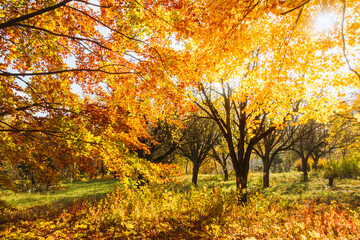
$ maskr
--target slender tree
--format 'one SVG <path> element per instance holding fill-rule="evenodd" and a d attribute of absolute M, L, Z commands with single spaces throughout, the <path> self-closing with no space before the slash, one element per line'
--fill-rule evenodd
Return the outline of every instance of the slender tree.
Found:
<path fill-rule="evenodd" d="M 276 156 L 283 152 L 291 149 L 295 144 L 306 136 L 307 132 L 307 129 L 296 123 L 297 118 L 294 114 L 291 118 L 291 121 L 287 121 L 286 126 L 281 129 L 277 129 L 262 139 L 254 148 L 255 154 L 259 156 L 262 160 L 263 164 L 263 187 L 266 188 L 270 186 L 269 182 L 270 170 L 272 164 Z M 296 112 L 298 108 L 299 104 L 295 104 L 294 112 Z"/>
<path fill-rule="evenodd" d="M 229 180 L 228 161 L 230 158 L 230 156 L 228 152 L 228 148 L 222 144 L 220 144 L 220 145 L 212 147 L 212 156 L 215 160 L 217 162 L 221 165 L 223 173 L 224 173 L 224 181 L 228 181 Z"/>
<path fill-rule="evenodd" d="M 314 121 L 310 121 L 301 127 L 306 134 L 303 135 L 303 137 L 299 138 L 297 142 L 292 146 L 292 150 L 298 154 L 301 159 L 302 163 L 303 181 L 309 181 L 308 174 L 308 161 L 312 155 L 317 149 L 322 148 L 326 145 L 326 139 L 327 135 L 320 134 L 321 130 L 322 130 L 324 125 L 317 123 Z"/>
<path fill-rule="evenodd" d="M 194 185 L 197 185 L 198 175 L 200 167 L 204 161 L 210 154 L 211 149 L 217 144 L 218 144 L 220 136 L 219 131 L 217 131 L 215 123 L 208 119 L 200 118 L 196 116 L 192 116 L 187 122 L 188 129 L 185 129 L 186 132 L 182 142 L 179 148 L 182 154 L 190 160 L 193 164 L 193 173 L 192 181 Z"/>

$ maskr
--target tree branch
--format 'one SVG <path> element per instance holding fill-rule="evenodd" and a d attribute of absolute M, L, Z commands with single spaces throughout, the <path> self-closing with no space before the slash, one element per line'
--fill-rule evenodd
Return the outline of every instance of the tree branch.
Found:
<path fill-rule="evenodd" d="M 74 1 L 83 3 L 87 5 L 90 5 L 95 7 L 104 8 L 109 8 L 112 6 L 105 6 L 92 3 L 81 0 L 74 0 Z"/>
<path fill-rule="evenodd" d="M 37 106 L 42 106 L 38 103 L 34 103 L 34 104 L 27 106 L 19 107 L 14 110 L 16 111 L 24 111 Z M 8 111 L 2 111 L 4 112 L 0 112 L 0 117 L 6 116 L 7 115 L 11 113 Z"/>
<path fill-rule="evenodd" d="M 68 69 L 53 71 L 44 72 L 32 73 L 14 73 L 6 72 L 4 71 L 0 72 L 0 76 L 40 76 L 56 74 L 60 74 L 70 72 L 99 72 L 107 74 L 116 75 L 135 74 L 137 74 L 137 72 L 111 72 L 102 70 L 100 69 L 108 66 L 103 66 L 97 69 Z"/>
<path fill-rule="evenodd" d="M 73 10 L 79 12 L 93 20 L 104 27 L 130 40 L 136 41 L 141 43 L 148 47 L 155 52 L 158 56 L 162 65 L 166 72 L 168 72 L 161 55 L 157 49 L 152 46 L 148 43 L 143 40 L 132 37 L 125 34 L 107 25 L 101 21 L 83 11 L 76 8 L 69 6 L 65 6 Z"/>
<path fill-rule="evenodd" d="M 147 8 L 136 0 L 134 0 L 135 2 L 136 3 L 146 10 L 148 11 L 161 20 L 171 26 L 172 26 L 169 22 L 164 19 L 156 14 L 156 13 L 151 10 Z"/>
<path fill-rule="evenodd" d="M 77 40 L 90 42 L 95 44 L 102 48 L 107 50 L 112 51 L 112 49 L 107 47 L 103 45 L 97 41 L 90 39 L 78 37 L 68 35 L 64 34 L 56 33 L 46 29 L 29 25 L 24 24 L 20 24 L 18 23 L 13 25 L 17 26 L 21 26 L 20 27 L 33 29 L 51 34 L 51 35 L 68 38 L 73 40 Z"/>
<path fill-rule="evenodd" d="M 57 131 L 43 130 L 33 130 L 17 129 L 0 129 L 0 132 L 19 132 L 32 133 L 36 132 L 49 133 L 62 133 Z"/>
<path fill-rule="evenodd" d="M 4 29 L 8 27 L 13 26 L 18 23 L 23 21 L 48 12 L 52 11 L 63 6 L 66 6 L 66 4 L 74 0 L 64 0 L 59 3 L 49 7 L 42 9 L 39 10 L 29 14 L 23 15 L 19 17 L 12 19 L 0 24 L 0 29 Z"/>
<path fill-rule="evenodd" d="M 306 1 L 298 6 L 292 9 L 282 13 L 279 14 L 284 15 L 285 15 L 291 12 L 296 10 L 297 9 L 302 7 L 311 1 L 309 0 Z"/>
<path fill-rule="evenodd" d="M 346 54 L 346 45 L 344 33 L 345 16 L 346 8 L 346 0 L 343 0 L 343 9 L 342 16 L 341 29 L 341 33 L 343 45 L 342 50 L 343 50 L 343 54 L 345 58 L 345 60 L 349 69 L 350 70 L 356 74 L 359 79 L 360 79 L 360 74 L 354 69 L 350 66 L 349 60 Z"/>

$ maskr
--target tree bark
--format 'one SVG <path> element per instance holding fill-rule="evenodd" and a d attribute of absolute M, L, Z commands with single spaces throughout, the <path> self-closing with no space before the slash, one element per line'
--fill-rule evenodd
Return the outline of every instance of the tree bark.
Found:
<path fill-rule="evenodd" d="M 104 163 L 105 162 L 101 161 L 101 170 L 100 168 L 101 179 L 103 179 L 105 174 L 105 170 Z"/>
<path fill-rule="evenodd" d="M 23 15 L 19 17 L 9 20 L 6 22 L 0 24 L 0 29 L 4 29 L 8 27 L 14 26 L 17 23 L 25 21 L 29 19 L 45 13 L 52 11 L 56 9 L 64 6 L 68 3 L 72 1 L 73 0 L 64 0 L 54 5 L 31 13 Z"/>
<path fill-rule="evenodd" d="M 333 178 L 331 177 L 330 176 L 328 185 L 331 187 L 333 187 Z"/>
<path fill-rule="evenodd" d="M 269 170 L 271 169 L 267 168 L 264 167 L 263 174 L 263 188 L 268 188 L 269 186 L 269 173 L 270 175 Z"/>
<path fill-rule="evenodd" d="M 224 176 L 224 181 L 229 181 L 229 175 L 227 167 L 225 165 L 225 168 L 223 168 Z"/>
<path fill-rule="evenodd" d="M 214 161 L 214 165 L 216 172 L 217 176 L 219 173 L 217 169 L 216 161 L 217 160 L 213 159 Z"/>
<path fill-rule="evenodd" d="M 307 159 L 303 159 L 302 164 L 303 177 L 303 181 L 306 182 L 309 180 L 308 176 L 307 161 L 308 163 Z"/>
<path fill-rule="evenodd" d="M 266 152 L 262 159 L 263 163 L 263 188 L 268 188 L 270 186 L 269 181 L 270 169 L 272 161 L 274 157 L 270 157 L 270 151 L 266 151 Z"/>
<path fill-rule="evenodd" d="M 237 182 L 236 180 L 237 185 L 238 199 L 238 204 L 245 204 L 247 201 L 247 181 L 248 171 L 238 171 L 240 170 L 236 171 L 236 176 Z"/>
<path fill-rule="evenodd" d="M 227 159 L 229 155 L 227 154 L 228 155 L 223 154 L 222 157 L 222 164 L 221 164 L 224 174 L 224 181 L 228 181 L 229 179 L 229 174 L 227 166 Z"/>
<path fill-rule="evenodd" d="M 196 186 L 197 186 L 198 175 L 200 166 L 199 166 L 196 164 L 194 164 L 193 167 L 192 179 L 192 183 Z"/>

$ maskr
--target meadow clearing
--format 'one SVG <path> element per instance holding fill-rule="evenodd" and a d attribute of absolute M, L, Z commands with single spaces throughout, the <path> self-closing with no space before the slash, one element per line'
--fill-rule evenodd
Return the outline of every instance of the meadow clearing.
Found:
<path fill-rule="evenodd" d="M 191 176 L 187 175 L 180 176 L 177 182 L 164 185 L 151 184 L 138 188 L 126 187 L 115 179 L 96 180 L 68 183 L 63 183 L 63 188 L 54 192 L 36 193 L 13 193 L 2 191 L 0 200 L 4 200 L 13 207 L 2 211 L 0 238 L 5 239 L 359 239 L 360 229 L 360 180 L 352 179 L 336 179 L 334 187 L 327 187 L 327 181 L 315 172 L 311 173 L 309 182 L 300 182 L 301 175 L 298 171 L 287 173 L 275 173 L 271 175 L 271 187 L 265 190 L 261 189 L 261 173 L 250 173 L 249 190 L 249 201 L 244 205 L 238 204 L 234 178 L 224 183 L 220 175 L 199 175 L 199 187 L 191 186 Z"/>

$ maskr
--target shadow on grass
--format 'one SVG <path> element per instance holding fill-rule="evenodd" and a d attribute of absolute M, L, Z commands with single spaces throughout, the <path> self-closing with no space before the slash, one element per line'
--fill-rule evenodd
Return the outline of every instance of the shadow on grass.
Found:
<path fill-rule="evenodd" d="M 92 180 L 79 182 L 63 183 L 64 189 L 58 190 L 54 192 L 50 191 L 39 193 L 14 193 L 1 198 L 10 203 L 11 208 L 0 215 L 0 224 L 7 223 L 5 222 L 30 221 L 40 218 L 53 218 L 58 216 L 65 210 L 71 210 L 73 206 L 85 201 L 95 202 L 105 197 L 108 192 L 114 190 L 116 185 L 120 181 L 115 179 L 106 179 L 102 180 Z"/>
<path fill-rule="evenodd" d="M 271 188 L 271 191 L 279 192 L 282 195 L 292 194 L 295 195 L 300 195 L 304 193 L 309 190 L 309 182 L 290 182 L 288 183 L 283 183 L 275 186 Z"/>

